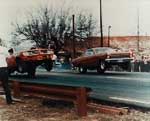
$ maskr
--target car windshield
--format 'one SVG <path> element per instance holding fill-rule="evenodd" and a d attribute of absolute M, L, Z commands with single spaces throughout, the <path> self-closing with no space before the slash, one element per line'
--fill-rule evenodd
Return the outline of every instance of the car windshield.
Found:
<path fill-rule="evenodd" d="M 105 53 L 114 52 L 115 50 L 111 48 L 96 48 L 94 49 L 96 54 Z"/>
<path fill-rule="evenodd" d="M 48 50 L 46 49 L 41 49 L 40 52 L 43 53 L 48 53 Z"/>
<path fill-rule="evenodd" d="M 37 50 L 30 50 L 32 51 L 27 51 L 23 52 L 23 54 L 28 55 L 32 55 L 39 54 L 39 51 Z"/>
<path fill-rule="evenodd" d="M 88 49 L 85 53 L 85 54 L 83 55 L 88 56 L 94 55 L 94 53 L 92 49 Z"/>

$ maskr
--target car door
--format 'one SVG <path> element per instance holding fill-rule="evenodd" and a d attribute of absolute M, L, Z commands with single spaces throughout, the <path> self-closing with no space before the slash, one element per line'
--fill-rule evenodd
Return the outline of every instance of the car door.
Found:
<path fill-rule="evenodd" d="M 95 56 L 94 51 L 92 49 L 88 49 L 83 55 L 80 59 L 80 65 L 86 66 L 88 66 L 86 67 L 91 66 L 95 64 L 95 58 L 94 60 Z"/>

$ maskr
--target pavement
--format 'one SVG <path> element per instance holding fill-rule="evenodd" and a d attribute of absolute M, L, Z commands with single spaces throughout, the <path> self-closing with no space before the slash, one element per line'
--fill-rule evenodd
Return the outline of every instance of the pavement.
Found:
<path fill-rule="evenodd" d="M 150 108 L 150 75 L 149 73 L 129 72 L 114 72 L 108 71 L 104 74 L 100 75 L 98 74 L 94 71 L 89 72 L 86 74 L 79 74 L 79 73 L 75 71 L 71 71 L 70 69 L 61 69 L 55 68 L 50 72 L 46 72 L 44 69 L 40 68 L 38 69 L 37 70 L 37 75 L 35 79 L 29 79 L 24 76 L 19 75 L 10 77 L 13 78 L 17 79 L 20 81 L 26 81 L 30 83 L 34 82 L 38 83 L 49 84 L 59 85 L 72 86 L 83 86 L 91 88 L 92 90 L 90 97 L 101 100 L 110 101 L 118 103 L 122 103 L 144 107 Z"/>

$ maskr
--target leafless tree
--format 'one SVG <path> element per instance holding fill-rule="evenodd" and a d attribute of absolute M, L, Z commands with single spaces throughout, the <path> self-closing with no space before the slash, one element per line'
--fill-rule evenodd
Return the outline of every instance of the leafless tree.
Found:
<path fill-rule="evenodd" d="M 76 24 L 77 22 L 76 27 L 77 25 L 76 32 L 76 33 L 80 40 L 81 40 L 90 36 L 92 36 L 93 33 L 96 26 L 96 19 L 95 21 L 92 15 L 93 14 L 83 14 L 81 11 L 77 17 Z"/>
<path fill-rule="evenodd" d="M 50 44 L 51 46 L 55 51 L 57 53 L 62 47 L 66 38 L 72 38 L 72 19 L 71 10 L 70 8 L 64 9 L 62 9 L 63 7 L 59 10 L 56 10 L 52 8 L 44 7 L 37 10 L 38 14 L 34 14 L 31 12 L 28 13 L 26 22 L 22 24 L 19 24 L 19 22 L 17 22 L 14 24 L 15 28 L 15 32 L 13 32 L 13 42 L 14 44 L 18 44 L 23 41 L 25 40 L 29 40 L 35 42 L 37 47 L 39 47 L 48 48 Z M 80 38 L 91 36 L 93 31 L 96 24 L 94 21 L 93 16 L 90 14 L 86 15 L 82 14 L 78 14 L 77 19 L 76 35 Z M 87 36 L 83 36 L 84 33 Z"/>

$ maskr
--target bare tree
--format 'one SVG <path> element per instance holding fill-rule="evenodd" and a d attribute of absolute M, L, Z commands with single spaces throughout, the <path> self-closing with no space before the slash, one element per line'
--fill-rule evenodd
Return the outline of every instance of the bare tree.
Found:
<path fill-rule="evenodd" d="M 15 32 L 13 32 L 13 35 L 15 39 L 13 39 L 13 43 L 15 44 L 16 43 L 17 44 L 25 40 L 29 40 L 35 42 L 37 47 L 39 47 L 48 48 L 50 44 L 51 46 L 55 51 L 56 54 L 62 47 L 64 43 L 64 41 L 67 37 L 71 38 L 72 36 L 72 30 L 71 26 L 72 22 L 71 8 L 56 10 L 52 8 L 44 7 L 37 10 L 38 14 L 28 13 L 28 16 L 26 22 L 22 24 L 19 24 L 19 22 L 17 22 L 14 24 L 15 28 Z M 94 30 L 94 24 L 92 15 L 90 14 L 87 16 L 83 14 L 78 14 L 77 21 L 77 28 L 76 35 L 80 36 L 79 37 L 79 38 L 83 38 L 83 34 L 86 34 L 86 37 L 91 35 L 93 30 Z"/>
<path fill-rule="evenodd" d="M 76 33 L 79 39 L 81 40 L 90 36 L 92 36 L 93 33 L 96 26 L 96 19 L 95 21 L 92 15 L 93 14 L 83 14 L 81 11 L 77 17 L 76 24 L 77 22 L 76 27 L 77 25 L 76 29 Z"/>

